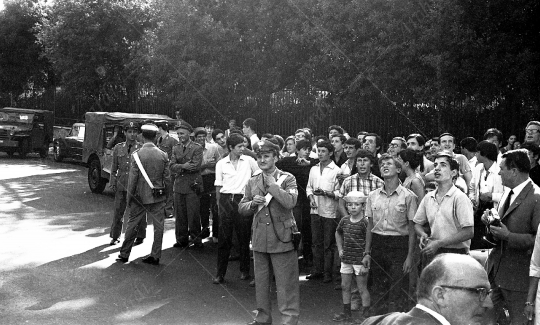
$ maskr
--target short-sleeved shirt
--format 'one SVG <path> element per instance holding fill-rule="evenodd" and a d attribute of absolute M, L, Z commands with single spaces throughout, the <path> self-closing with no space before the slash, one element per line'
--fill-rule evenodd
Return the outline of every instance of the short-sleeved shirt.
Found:
<path fill-rule="evenodd" d="M 236 169 L 230 160 L 230 155 L 220 160 L 219 160 L 216 166 L 216 179 L 214 185 L 217 186 L 221 186 L 220 193 L 233 194 L 243 194 L 246 185 L 249 180 L 259 168 L 255 160 L 248 156 L 240 155 Z"/>
<path fill-rule="evenodd" d="M 355 174 L 346 178 L 341 186 L 339 193 L 340 197 L 345 197 L 349 192 L 354 191 L 359 191 L 363 193 L 367 196 L 370 192 L 376 189 L 384 187 L 384 181 L 378 177 L 370 173 L 366 179 L 360 178 L 358 174 Z"/>
<path fill-rule="evenodd" d="M 365 212 L 366 217 L 373 219 L 373 226 L 372 233 L 385 236 L 409 236 L 409 228 L 408 223 L 413 220 L 417 209 L 417 197 L 414 193 L 400 185 L 393 192 L 387 193 L 384 187 L 373 191 L 368 195 Z"/>
<path fill-rule="evenodd" d="M 365 249 L 365 245 L 367 226 L 367 218 L 363 218 L 357 222 L 352 222 L 349 215 L 341 219 L 336 229 L 336 232 L 343 236 L 343 257 L 340 259 L 343 263 L 355 265 L 362 265 L 363 255 Z"/>
<path fill-rule="evenodd" d="M 437 191 L 433 191 L 428 193 L 421 202 L 413 221 L 417 224 L 423 225 L 428 221 L 431 229 L 431 237 L 438 240 L 452 236 L 458 233 L 462 228 L 474 226 L 473 207 L 469 197 L 453 185 L 444 196 L 440 204 L 437 202 L 436 195 Z M 444 248 L 470 248 L 471 239 L 467 241 L 452 245 L 447 246 Z"/>
<path fill-rule="evenodd" d="M 308 197 L 313 194 L 316 189 L 320 189 L 326 191 L 331 191 L 337 198 L 339 187 L 339 183 L 336 176 L 340 173 L 340 169 L 332 160 L 328 165 L 324 167 L 322 173 L 321 172 L 320 163 L 312 167 L 310 170 L 308 182 L 306 188 L 306 194 Z M 317 208 L 311 208 L 310 214 L 316 214 L 322 217 L 329 218 L 336 218 L 336 212 L 338 203 L 337 199 L 332 198 L 325 196 L 314 196 L 314 199 L 317 205 Z"/>

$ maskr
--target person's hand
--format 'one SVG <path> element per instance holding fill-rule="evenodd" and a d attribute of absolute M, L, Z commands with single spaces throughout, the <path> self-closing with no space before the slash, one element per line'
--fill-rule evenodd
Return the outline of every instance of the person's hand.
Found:
<path fill-rule="evenodd" d="M 310 207 L 313 208 L 317 208 L 317 202 L 316 204 L 315 200 L 310 200 Z"/>
<path fill-rule="evenodd" d="M 254 205 L 260 205 L 265 204 L 266 200 L 264 196 L 259 195 L 255 195 L 253 198 L 252 203 Z"/>
<path fill-rule="evenodd" d="M 429 241 L 429 236 L 425 233 L 421 235 L 420 240 L 419 247 L 421 250 L 425 248 L 425 247 Z"/>
<path fill-rule="evenodd" d="M 344 255 L 343 249 L 339 250 L 338 249 L 339 257 L 342 258 L 343 258 L 343 253 Z"/>
<path fill-rule="evenodd" d="M 481 217 L 481 221 L 487 226 L 489 225 L 489 211 L 490 213 L 489 209 L 486 209 L 482 215 Z"/>
<path fill-rule="evenodd" d="M 110 187 L 113 192 L 116 192 L 117 187 L 115 186 L 117 185 L 111 184 Z"/>
<path fill-rule="evenodd" d="M 480 196 L 479 197 L 481 201 L 487 202 L 491 202 L 492 200 L 492 193 L 486 192 L 488 193 L 480 193 Z"/>
<path fill-rule="evenodd" d="M 535 316 L 534 311 L 534 306 L 528 305 L 526 305 L 524 311 L 525 317 L 526 315 L 527 320 L 532 321 Z"/>
<path fill-rule="evenodd" d="M 277 183 L 272 175 L 267 175 L 263 173 L 262 176 L 263 174 L 264 181 L 267 187 L 271 186 L 272 185 Z"/>
<path fill-rule="evenodd" d="M 510 232 L 504 223 L 501 223 L 501 227 L 499 227 L 491 225 L 490 227 L 490 231 L 493 235 L 496 238 L 500 240 L 507 240 L 510 233 Z"/>
<path fill-rule="evenodd" d="M 433 255 L 437 252 L 441 245 L 440 241 L 438 240 L 429 240 L 425 246 L 422 250 L 422 253 L 429 255 Z"/>
<path fill-rule="evenodd" d="M 342 174 L 338 174 L 336 177 L 340 183 L 346 178 L 350 175 Z"/>
<path fill-rule="evenodd" d="M 310 164 L 309 160 L 308 160 L 305 158 L 297 158 L 296 161 L 298 165 L 305 166 L 309 166 Z"/>
<path fill-rule="evenodd" d="M 404 274 L 410 273 L 412 271 L 413 261 L 413 257 L 408 255 L 404 263 L 403 264 L 403 270 Z"/>
<path fill-rule="evenodd" d="M 369 269 L 371 265 L 371 256 L 369 255 L 367 255 L 363 257 L 362 263 L 365 267 Z"/>

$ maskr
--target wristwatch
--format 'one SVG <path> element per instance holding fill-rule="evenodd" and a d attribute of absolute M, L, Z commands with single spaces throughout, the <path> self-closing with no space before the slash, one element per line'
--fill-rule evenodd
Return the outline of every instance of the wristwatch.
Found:
<path fill-rule="evenodd" d="M 527 302 L 529 301 L 525 302 L 525 306 L 534 306 L 534 302 Z"/>

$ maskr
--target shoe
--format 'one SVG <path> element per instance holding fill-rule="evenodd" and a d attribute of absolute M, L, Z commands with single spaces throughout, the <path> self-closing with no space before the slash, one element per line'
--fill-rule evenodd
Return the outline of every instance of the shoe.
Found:
<path fill-rule="evenodd" d="M 193 248 L 197 248 L 200 249 L 204 248 L 204 244 L 201 242 L 197 242 L 193 243 Z"/>
<path fill-rule="evenodd" d="M 148 256 L 142 259 L 143 264 L 144 263 L 154 265 L 159 265 L 159 258 L 155 258 L 151 256 Z"/>
<path fill-rule="evenodd" d="M 120 242 L 117 238 L 113 238 L 110 243 L 110 247 L 111 246 L 121 243 Z"/>
<path fill-rule="evenodd" d="M 253 279 L 249 284 L 250 287 L 255 287 L 255 279 Z"/>
<path fill-rule="evenodd" d="M 236 254 L 234 255 L 230 255 L 228 260 L 230 261 L 234 261 L 239 260 L 240 256 Z"/>
<path fill-rule="evenodd" d="M 352 315 L 350 315 L 343 313 L 339 313 L 341 314 L 336 314 L 332 320 L 336 322 L 352 322 Z"/>
<path fill-rule="evenodd" d="M 313 273 L 308 275 L 307 274 L 306 279 L 310 280 L 314 280 L 323 278 L 323 274 L 321 273 Z"/>
<path fill-rule="evenodd" d="M 246 272 L 242 272 L 240 278 L 240 280 L 247 280 L 251 279 L 251 278 L 250 274 Z"/>
<path fill-rule="evenodd" d="M 273 323 L 265 323 L 259 322 L 255 320 L 253 320 L 253 321 L 246 324 L 247 325 L 270 325 Z"/>
<path fill-rule="evenodd" d="M 184 248 L 188 247 L 189 244 L 187 243 L 175 243 L 173 246 L 173 247 L 178 248 Z"/>
<path fill-rule="evenodd" d="M 323 283 L 328 283 L 332 282 L 332 276 L 330 275 L 324 275 Z"/>
<path fill-rule="evenodd" d="M 134 246 L 136 246 L 142 244 L 144 242 L 144 238 L 136 238 L 135 243 L 134 241 Z"/>
<path fill-rule="evenodd" d="M 217 277 L 213 279 L 212 283 L 215 284 L 221 284 L 225 282 L 224 277 L 220 275 L 217 276 Z"/>
<path fill-rule="evenodd" d="M 118 262 L 122 263 L 126 263 L 128 262 L 128 258 L 123 257 L 121 256 L 117 256 L 119 257 L 115 260 Z"/>

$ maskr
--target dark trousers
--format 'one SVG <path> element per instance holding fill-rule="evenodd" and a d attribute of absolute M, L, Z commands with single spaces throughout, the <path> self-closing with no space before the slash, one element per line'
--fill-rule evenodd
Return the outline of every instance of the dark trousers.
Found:
<path fill-rule="evenodd" d="M 235 230 L 239 241 L 240 271 L 249 274 L 250 266 L 249 245 L 251 232 L 251 226 L 253 217 L 249 217 L 241 216 L 238 212 L 238 204 L 242 198 L 241 194 L 232 195 L 222 193 L 219 200 L 220 228 L 218 243 L 217 276 L 225 276 L 227 269 L 229 256 L 232 244 L 233 229 Z"/>
<path fill-rule="evenodd" d="M 293 208 L 293 213 L 297 226 L 299 230 L 302 234 L 302 253 L 304 262 L 309 264 L 313 262 L 312 245 L 311 217 L 310 212 L 309 202 L 305 202 L 298 200 L 297 205 Z"/>
<path fill-rule="evenodd" d="M 313 261 L 313 273 L 324 273 L 327 275 L 332 275 L 333 271 L 335 245 L 335 233 L 337 226 L 336 220 L 333 218 L 325 218 L 312 213 L 311 218 L 312 241 Z"/>
<path fill-rule="evenodd" d="M 201 225 L 203 229 L 209 228 L 210 213 L 212 214 L 213 224 L 213 236 L 218 238 L 219 228 L 219 222 L 218 213 L 214 183 L 215 179 L 215 174 L 211 173 L 212 174 L 202 175 L 204 191 L 200 199 L 200 209 Z"/>
<path fill-rule="evenodd" d="M 527 319 L 523 313 L 524 307 L 527 300 L 527 292 L 513 291 L 505 289 L 499 287 L 497 283 L 490 277 L 491 288 L 494 288 L 490 296 L 494 306 L 493 310 L 488 310 L 488 318 L 498 322 L 498 324 L 528 324 Z M 503 309 L 504 308 L 508 309 L 509 318 L 507 318 Z M 534 316 L 539 318 L 539 315 Z"/>
<path fill-rule="evenodd" d="M 403 274 L 403 264 L 407 257 L 409 236 L 385 236 L 372 233 L 372 243 L 371 250 L 372 254 L 371 263 L 371 267 L 373 278 L 373 287 L 372 306 L 380 312 L 406 311 L 415 300 L 414 296 L 411 296 L 409 292 L 409 274 Z"/>
<path fill-rule="evenodd" d="M 189 238 L 191 235 L 193 242 L 201 242 L 200 233 L 201 233 L 200 214 L 200 205 L 199 198 L 195 193 L 183 194 L 175 192 L 174 195 L 174 202 L 176 218 L 175 223 L 175 234 L 177 243 L 185 244 L 189 242 Z"/>
<path fill-rule="evenodd" d="M 127 191 L 116 191 L 115 195 L 114 208 L 114 214 L 110 233 L 110 237 L 114 239 L 118 239 L 121 235 L 123 224 L 123 219 L 126 208 L 127 202 Z M 140 219 L 139 223 L 138 230 L 136 237 L 139 238 L 145 238 L 146 236 L 147 219 L 145 217 Z"/>
<path fill-rule="evenodd" d="M 160 202 L 149 204 L 140 204 L 133 202 L 130 208 L 130 216 L 128 222 L 124 241 L 120 250 L 120 256 L 125 258 L 129 257 L 132 248 L 137 235 L 140 222 L 141 219 L 146 219 L 147 213 L 152 219 L 154 230 L 154 240 L 150 256 L 159 259 L 161 256 L 163 232 L 164 232 L 165 206 L 165 201 Z"/>

